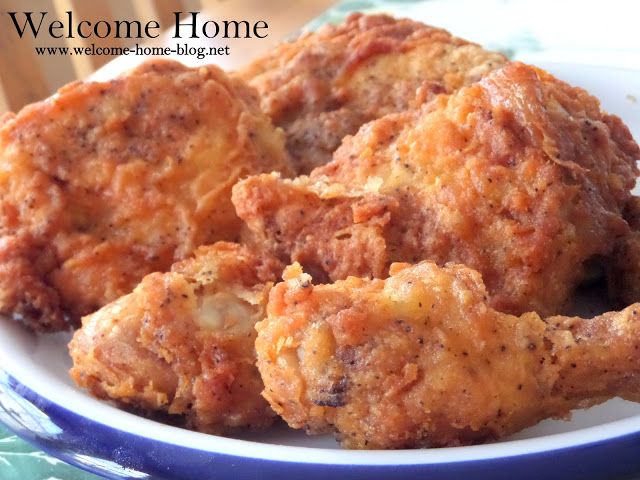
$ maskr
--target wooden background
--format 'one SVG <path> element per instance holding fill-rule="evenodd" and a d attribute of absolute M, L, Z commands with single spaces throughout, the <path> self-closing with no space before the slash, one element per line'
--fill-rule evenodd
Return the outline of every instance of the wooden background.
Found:
<path fill-rule="evenodd" d="M 98 47 L 126 47 L 137 43 L 154 44 L 144 39 L 88 38 L 59 39 L 51 38 L 45 30 L 49 22 L 59 18 L 66 27 L 67 11 L 73 11 L 74 26 L 81 20 L 88 20 L 94 23 L 99 20 L 138 20 L 143 23 L 157 19 L 163 32 L 174 24 L 174 11 L 191 12 L 201 12 L 202 18 L 232 19 L 239 20 L 259 16 L 269 21 L 269 37 L 271 42 L 275 43 L 319 14 L 331 4 L 333 0 L 305 0 L 299 2 L 288 0 L 116 0 L 0 0 L 0 113 L 19 110 L 24 105 L 47 97 L 63 85 L 74 80 L 83 79 L 114 58 L 102 55 L 37 55 L 34 46 L 59 47 L 78 47 L 89 46 L 93 43 Z M 37 40 L 30 33 L 19 38 L 7 11 L 21 11 L 48 12 Z M 241 45 L 249 52 L 251 45 L 248 41 Z M 261 48 L 269 42 L 261 42 Z"/>

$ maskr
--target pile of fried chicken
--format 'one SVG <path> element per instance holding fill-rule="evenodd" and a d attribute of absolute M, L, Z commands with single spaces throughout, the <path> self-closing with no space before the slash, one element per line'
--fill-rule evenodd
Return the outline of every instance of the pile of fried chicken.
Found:
<path fill-rule="evenodd" d="M 640 248 L 640 199 L 633 196 L 640 150 L 620 118 L 603 112 L 597 99 L 533 66 L 515 62 L 438 29 L 411 20 L 353 14 L 341 26 L 327 26 L 282 45 L 240 71 L 224 72 L 214 66 L 189 69 L 176 62 L 152 60 L 110 82 L 76 82 L 49 99 L 0 118 L 0 312 L 39 333 L 77 328 L 69 347 L 74 381 L 95 396 L 139 412 L 174 417 L 185 427 L 223 435 L 241 428 L 268 428 L 279 415 L 288 425 L 312 434 L 332 432 L 346 448 L 377 449 L 468 445 L 498 439 L 548 418 L 568 418 L 572 409 L 589 407 L 616 396 L 640 402 L 640 302 Z M 565 316 L 578 287 L 604 278 L 613 310 L 589 319 Z"/>

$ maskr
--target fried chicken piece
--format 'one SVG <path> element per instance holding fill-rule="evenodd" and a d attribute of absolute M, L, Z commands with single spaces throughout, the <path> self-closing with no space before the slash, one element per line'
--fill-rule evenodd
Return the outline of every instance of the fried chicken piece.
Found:
<path fill-rule="evenodd" d="M 287 133 L 287 147 L 299 174 L 305 174 L 331 160 L 331 155 L 346 135 L 355 133 L 362 124 L 385 115 L 415 107 L 441 93 L 450 93 L 462 86 L 476 81 L 488 72 L 504 64 L 507 59 L 499 53 L 489 52 L 474 44 L 453 36 L 444 30 L 406 19 L 396 19 L 386 15 L 372 15 L 352 14 L 342 26 L 327 25 L 314 32 L 304 34 L 299 39 L 279 46 L 237 73 L 260 91 L 262 108 Z"/>
<path fill-rule="evenodd" d="M 388 267 L 387 243 L 384 237 L 392 214 L 410 214 L 401 211 L 398 200 L 392 197 L 373 193 L 377 187 L 374 179 L 370 189 L 356 182 L 351 185 L 328 183 L 326 177 L 299 177 L 293 180 L 282 180 L 278 173 L 250 177 L 233 187 L 232 200 L 240 217 L 248 224 L 249 232 L 243 240 L 272 252 L 286 264 L 290 259 L 298 262 L 319 281 L 326 282 L 345 278 L 350 275 L 384 277 Z"/>
<path fill-rule="evenodd" d="M 255 364 L 254 340 L 256 336 L 255 323 L 264 318 L 268 292 L 276 278 L 277 264 L 257 256 L 244 247 L 219 241 L 215 245 L 198 248 L 194 257 L 174 265 L 169 273 L 154 273 L 146 276 L 133 292 L 83 318 L 83 326 L 75 334 L 69 346 L 74 365 L 70 372 L 75 382 L 99 398 L 115 400 L 119 404 L 150 412 L 164 412 L 185 417 L 186 426 L 207 432 L 222 433 L 238 427 L 262 428 L 271 425 L 274 414 L 260 395 L 263 385 Z"/>
<path fill-rule="evenodd" d="M 55 96 L 4 118 L 0 131 L 0 313 L 20 319 L 35 330 L 59 330 L 78 323 L 80 317 L 132 290 L 146 273 L 167 270 L 174 261 L 188 257 L 196 247 L 219 240 L 237 240 L 241 224 L 230 201 L 231 186 L 240 178 L 257 172 L 290 171 L 282 134 L 259 109 L 255 91 L 214 66 L 191 69 L 172 61 L 150 61 L 112 81 L 100 83 L 76 82 L 61 89 Z"/>
<path fill-rule="evenodd" d="M 534 312 L 518 317 L 497 312 L 487 305 L 487 293 L 479 273 L 461 265 L 448 264 L 445 268 L 427 261 L 416 265 L 394 264 L 387 280 L 351 277 L 331 285 L 315 285 L 297 264 L 286 269 L 284 282 L 275 286 L 270 293 L 267 319 L 257 324 L 258 366 L 266 386 L 263 394 L 277 413 L 293 428 L 304 428 L 311 434 L 334 431 L 344 447 L 366 449 L 458 446 L 498 439 L 550 417 L 568 418 L 572 409 L 592 406 L 615 396 L 640 402 L 640 303 L 619 312 L 610 312 L 589 320 L 558 316 L 542 319 Z"/>
<path fill-rule="evenodd" d="M 347 138 L 329 164 L 294 180 L 283 180 L 274 174 L 251 177 L 234 186 L 232 199 L 240 217 L 247 222 L 256 242 L 276 254 L 285 264 L 296 260 L 321 283 L 351 275 L 384 278 L 392 261 L 414 263 L 427 259 L 442 264 L 453 261 L 480 271 L 491 297 L 489 304 L 497 310 L 517 314 L 535 310 L 544 316 L 562 312 L 577 285 L 589 276 L 585 263 L 596 255 L 610 255 L 614 238 L 630 231 L 622 213 L 637 175 L 635 162 L 640 156 L 640 150 L 619 118 L 601 112 L 599 102 L 581 89 L 573 88 L 541 70 L 519 63 L 512 63 L 449 96 L 441 96 L 416 111 L 390 115 L 366 125 L 355 136 Z"/>

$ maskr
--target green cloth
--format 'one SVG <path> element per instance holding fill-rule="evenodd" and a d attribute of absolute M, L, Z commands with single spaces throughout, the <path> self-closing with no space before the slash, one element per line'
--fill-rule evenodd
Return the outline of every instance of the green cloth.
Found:
<path fill-rule="evenodd" d="M 0 479 L 5 480 L 92 480 L 102 478 L 71 466 L 38 450 L 28 443 L 22 440 L 7 430 L 0 423 Z"/>

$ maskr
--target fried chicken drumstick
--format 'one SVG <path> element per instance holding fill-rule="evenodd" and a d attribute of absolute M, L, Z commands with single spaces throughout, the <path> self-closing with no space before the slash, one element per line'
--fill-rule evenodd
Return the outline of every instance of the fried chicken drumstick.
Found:
<path fill-rule="evenodd" d="M 286 269 L 284 282 L 271 289 L 267 319 L 258 323 L 257 362 L 265 384 L 264 396 L 289 425 L 313 433 L 334 431 L 344 447 L 364 449 L 457 446 L 501 438 L 549 417 L 566 418 L 574 408 L 585 408 L 616 396 L 640 402 L 640 303 L 590 319 L 555 316 L 544 319 L 532 312 L 518 317 L 497 312 L 487 305 L 488 294 L 479 273 L 461 265 L 441 267 L 426 261 L 416 265 L 394 264 L 388 280 L 351 278 L 329 285 L 315 285 L 297 264 Z"/>
<path fill-rule="evenodd" d="M 240 223 L 229 200 L 232 185 L 241 177 L 258 172 L 289 171 L 282 132 L 275 129 L 268 118 L 260 111 L 254 90 L 213 66 L 191 69 L 173 61 L 151 61 L 110 82 L 77 82 L 61 89 L 55 96 L 4 118 L 0 125 L 0 313 L 20 319 L 35 330 L 61 330 L 77 325 L 80 317 L 131 291 L 146 273 L 167 270 L 173 262 L 188 257 L 198 246 L 220 240 L 237 240 Z"/>
<path fill-rule="evenodd" d="M 132 293 L 117 300 L 83 319 L 83 326 L 75 334 L 69 348 L 74 364 L 70 373 L 76 383 L 98 397 L 113 400 L 122 405 L 149 412 L 163 412 L 183 418 L 188 427 L 211 433 L 223 433 L 238 427 L 262 428 L 271 425 L 274 414 L 260 395 L 263 385 L 255 364 L 254 342 L 256 335 L 254 324 L 264 317 L 268 292 L 276 278 L 274 265 L 236 244 L 219 242 L 211 246 L 198 248 L 194 257 L 174 265 L 170 273 L 154 273 L 145 277 Z"/>
<path fill-rule="evenodd" d="M 640 150 L 620 118 L 602 112 L 598 101 L 581 89 L 571 87 L 541 70 L 519 63 L 511 63 L 449 96 L 442 95 L 418 110 L 387 116 L 363 126 L 355 137 L 348 137 L 328 164 L 294 180 L 284 180 L 275 175 L 254 176 L 238 183 L 233 190 L 233 202 L 240 217 L 247 222 L 256 243 L 264 246 L 286 263 L 297 261 L 317 280 L 324 283 L 351 275 L 384 278 L 392 261 L 414 263 L 427 259 L 442 264 L 451 261 L 467 265 L 483 274 L 493 309 L 518 314 L 533 310 L 543 315 L 561 313 L 576 286 L 587 277 L 586 262 L 596 256 L 608 256 L 613 249 L 613 239 L 631 231 L 622 214 L 637 174 L 635 163 L 640 157 Z"/>
<path fill-rule="evenodd" d="M 503 55 L 485 50 L 477 45 L 453 36 L 444 30 L 406 19 L 396 19 L 389 16 L 353 14 L 341 26 L 326 25 L 315 32 L 306 33 L 297 40 L 281 45 L 237 73 L 260 92 L 262 108 L 287 133 L 287 147 L 299 175 L 309 173 L 312 169 L 328 162 L 345 135 L 355 133 L 361 125 L 384 115 L 415 107 L 441 93 L 450 93 L 462 86 L 476 81 L 488 72 L 507 62 Z"/>

